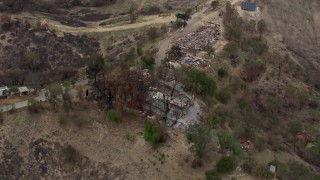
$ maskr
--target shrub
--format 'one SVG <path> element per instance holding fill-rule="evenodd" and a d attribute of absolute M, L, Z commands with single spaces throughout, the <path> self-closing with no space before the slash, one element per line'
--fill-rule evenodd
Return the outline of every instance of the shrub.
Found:
<path fill-rule="evenodd" d="M 139 57 L 143 55 L 143 51 L 141 47 L 137 47 L 137 53 Z"/>
<path fill-rule="evenodd" d="M 284 164 L 280 164 L 278 168 L 277 175 L 282 179 L 287 179 L 304 180 L 318 180 L 320 179 L 320 175 L 312 172 L 305 166 L 295 161 L 289 161 L 288 163 Z"/>
<path fill-rule="evenodd" d="M 72 85 L 72 81 L 71 80 L 67 80 L 63 82 L 63 86 L 66 90 L 67 92 L 68 90 L 71 86 Z"/>
<path fill-rule="evenodd" d="M 73 109 L 71 98 L 70 94 L 66 92 L 63 94 L 63 108 L 65 112 L 68 112 Z"/>
<path fill-rule="evenodd" d="M 112 109 L 110 110 L 108 110 L 106 114 L 107 118 L 109 121 L 117 123 L 120 122 L 120 118 L 116 111 Z"/>
<path fill-rule="evenodd" d="M 33 98 L 32 98 L 28 100 L 28 109 L 29 113 L 38 113 L 44 109 L 42 105 L 37 101 Z"/>
<path fill-rule="evenodd" d="M 217 135 L 218 137 L 219 143 L 221 147 L 221 149 L 225 150 L 228 149 L 232 151 L 235 155 L 240 156 L 242 153 L 242 149 L 240 143 L 237 141 L 229 134 L 224 131 L 218 131 Z"/>
<path fill-rule="evenodd" d="M 59 121 L 57 121 L 61 124 L 66 124 L 68 119 L 68 117 L 67 113 L 63 112 L 65 113 L 60 114 L 59 117 Z"/>
<path fill-rule="evenodd" d="M 76 159 L 78 155 L 78 153 L 75 148 L 70 145 L 69 145 L 63 149 L 62 150 L 62 156 L 65 162 L 70 163 L 75 163 Z"/>
<path fill-rule="evenodd" d="M 215 0 L 211 2 L 211 7 L 215 10 L 219 5 L 219 1 L 217 0 Z"/>
<path fill-rule="evenodd" d="M 265 64 L 257 60 L 249 60 L 244 64 L 244 68 L 240 75 L 243 80 L 245 81 L 252 82 L 258 79 L 258 78 L 261 74 L 265 72 L 266 68 Z"/>
<path fill-rule="evenodd" d="M 222 90 L 216 94 L 216 99 L 222 103 L 224 104 L 228 104 L 229 100 L 230 102 L 231 96 L 231 95 L 229 91 L 225 89 Z"/>
<path fill-rule="evenodd" d="M 133 142 L 136 140 L 136 137 L 133 135 L 129 133 L 128 134 L 127 132 L 125 136 L 128 141 Z"/>
<path fill-rule="evenodd" d="M 156 124 L 149 121 L 145 121 L 144 126 L 144 138 L 146 141 L 150 141 L 153 145 L 156 145 L 164 141 L 164 139 L 161 133 L 159 128 Z"/>
<path fill-rule="evenodd" d="M 248 106 L 248 104 L 244 98 L 241 98 L 237 100 L 237 103 L 240 109 L 242 110 Z"/>
<path fill-rule="evenodd" d="M 258 137 L 255 143 L 255 146 L 259 152 L 263 151 L 266 147 L 267 146 L 267 142 L 266 138 L 262 137 Z"/>
<path fill-rule="evenodd" d="M 257 165 L 255 169 L 255 170 L 254 174 L 258 177 L 260 177 L 262 179 L 272 179 L 272 174 L 269 169 L 268 166 L 261 165 Z"/>
<path fill-rule="evenodd" d="M 297 121 L 292 121 L 294 122 L 290 122 L 288 125 L 288 132 L 293 135 L 295 135 L 302 132 L 302 130 L 303 126 L 301 122 Z"/>
<path fill-rule="evenodd" d="M 155 59 L 152 57 L 144 57 L 142 58 L 142 62 L 143 68 L 145 68 L 151 70 L 155 69 L 154 68 L 155 63 Z"/>
<path fill-rule="evenodd" d="M 232 59 L 237 58 L 239 54 L 239 48 L 237 44 L 233 42 L 230 42 L 224 46 L 223 51 L 225 55 Z"/>
<path fill-rule="evenodd" d="M 207 171 L 205 174 L 206 176 L 206 180 L 222 180 L 222 179 L 218 172 L 214 170 L 209 170 L 211 171 Z"/>
<path fill-rule="evenodd" d="M 252 51 L 256 54 L 261 55 L 268 50 L 269 46 L 268 48 L 267 42 L 261 41 L 257 38 L 247 38 L 247 40 L 246 38 L 242 44 L 241 43 L 241 48 L 245 51 Z"/>
<path fill-rule="evenodd" d="M 156 27 L 150 27 L 148 31 L 148 36 L 149 40 L 153 40 L 152 41 L 159 37 L 159 35 L 158 31 Z"/>
<path fill-rule="evenodd" d="M 222 157 L 224 158 L 220 159 L 216 166 L 218 172 L 221 173 L 229 173 L 233 171 L 237 166 L 237 162 L 235 158 L 233 157 Z"/>
<path fill-rule="evenodd" d="M 218 124 L 219 125 L 223 124 L 227 121 L 227 117 L 225 113 L 220 111 L 218 111 L 213 113 L 209 116 L 208 120 L 208 124 L 209 124 L 211 128 L 216 128 Z"/>
<path fill-rule="evenodd" d="M 218 72 L 218 76 L 221 78 L 223 78 L 227 76 L 227 71 L 224 69 L 223 68 L 219 68 Z"/>
<path fill-rule="evenodd" d="M 9 92 L 12 93 L 17 93 L 18 92 L 18 88 L 15 86 L 13 86 L 9 88 Z"/>
<path fill-rule="evenodd" d="M 257 163 L 252 159 L 254 158 L 246 158 L 241 166 L 241 167 L 243 170 L 245 172 L 249 174 L 253 174 L 256 166 L 257 166 Z"/>

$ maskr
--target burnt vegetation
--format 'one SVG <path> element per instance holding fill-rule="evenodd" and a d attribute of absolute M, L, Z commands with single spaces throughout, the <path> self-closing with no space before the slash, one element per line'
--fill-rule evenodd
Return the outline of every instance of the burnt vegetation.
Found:
<path fill-rule="evenodd" d="M 77 70 L 85 65 L 85 58 L 92 53 L 100 50 L 100 44 L 96 39 L 83 35 L 81 36 L 64 33 L 59 35 L 54 31 L 49 30 L 46 25 L 40 22 L 36 22 L 36 24 L 33 28 L 28 21 L 14 20 L 8 15 L 2 15 L 2 27 L 0 44 L 1 52 L 1 61 L 0 61 L 2 73 L 0 79 L 1 84 L 26 84 L 24 83 L 35 85 L 51 82 L 54 80 L 70 78 Z"/>

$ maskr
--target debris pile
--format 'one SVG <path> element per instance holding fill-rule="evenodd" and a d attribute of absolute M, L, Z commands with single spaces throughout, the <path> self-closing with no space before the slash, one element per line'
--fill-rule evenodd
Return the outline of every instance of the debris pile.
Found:
<path fill-rule="evenodd" d="M 177 40 L 176 44 L 184 51 L 192 52 L 203 51 L 206 45 L 207 46 L 209 44 L 211 45 L 215 43 L 218 40 L 217 35 L 219 32 L 219 28 L 215 26 L 205 26 L 203 27 L 202 27 L 198 30 L 194 32 L 190 33 L 183 37 Z"/>
<path fill-rule="evenodd" d="M 180 62 L 188 67 L 199 67 L 203 68 L 207 66 L 205 62 L 202 59 L 190 56 L 186 56 L 182 58 L 181 58 Z"/>
<path fill-rule="evenodd" d="M 251 142 L 249 139 L 245 138 L 241 139 L 241 145 L 242 149 L 246 151 L 247 153 L 249 151 Z"/>

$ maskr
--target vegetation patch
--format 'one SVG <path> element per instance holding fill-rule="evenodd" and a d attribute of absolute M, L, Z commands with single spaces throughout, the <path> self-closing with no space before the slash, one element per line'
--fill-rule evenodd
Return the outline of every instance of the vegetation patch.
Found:
<path fill-rule="evenodd" d="M 216 88 L 216 82 L 204 72 L 201 71 L 196 69 L 193 69 L 188 72 L 188 79 L 190 84 L 193 91 L 200 95 L 207 96 L 212 96 L 215 94 Z"/>
<path fill-rule="evenodd" d="M 114 109 L 109 109 L 111 110 L 108 110 L 106 114 L 108 121 L 116 123 L 119 123 L 120 122 L 120 118 L 118 114 Z"/>
<path fill-rule="evenodd" d="M 158 126 L 154 123 L 150 121 L 146 120 L 144 124 L 144 138 L 145 140 L 150 142 L 154 145 L 156 145 L 162 143 L 164 140 L 164 138 L 160 130 L 159 126 Z"/>
<path fill-rule="evenodd" d="M 217 170 L 217 172 L 222 173 L 229 173 L 233 171 L 234 171 L 237 166 L 237 161 L 235 157 L 222 157 L 224 158 L 220 159 L 216 166 Z"/>

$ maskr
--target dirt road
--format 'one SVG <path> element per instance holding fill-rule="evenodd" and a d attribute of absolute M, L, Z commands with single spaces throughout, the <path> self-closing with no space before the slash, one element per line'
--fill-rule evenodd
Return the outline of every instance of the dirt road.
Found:
<path fill-rule="evenodd" d="M 146 16 L 142 16 L 141 18 L 142 22 L 139 22 L 130 24 L 126 24 L 117 26 L 107 27 L 102 27 L 98 25 L 86 27 L 74 27 L 61 24 L 59 22 L 52 20 L 50 20 L 45 17 L 41 15 L 34 14 L 32 15 L 28 13 L 22 13 L 18 15 L 13 15 L 16 17 L 33 20 L 41 19 L 47 23 L 50 29 L 55 29 L 59 31 L 70 33 L 93 33 L 106 32 L 117 31 L 133 29 L 159 24 L 169 23 L 169 22 L 174 20 L 175 19 L 173 14 L 169 17 L 164 18 L 157 15 Z"/>
<path fill-rule="evenodd" d="M 199 28 L 204 25 L 205 22 L 211 21 L 215 19 L 215 18 L 219 18 L 218 13 L 218 11 L 213 11 L 212 9 L 211 11 L 210 0 L 203 9 L 191 16 L 193 17 L 188 21 L 188 24 L 184 29 L 178 30 L 172 34 L 171 34 L 161 41 L 160 42 L 158 46 L 158 52 L 155 58 L 157 66 L 161 65 L 161 60 L 163 60 L 166 56 L 166 51 L 170 48 L 170 44 L 177 39 L 187 34 L 195 31 Z"/>

